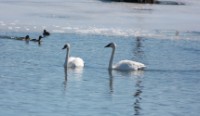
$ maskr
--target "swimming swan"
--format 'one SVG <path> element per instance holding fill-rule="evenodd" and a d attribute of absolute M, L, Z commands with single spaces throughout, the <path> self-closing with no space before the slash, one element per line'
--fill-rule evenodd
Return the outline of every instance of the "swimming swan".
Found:
<path fill-rule="evenodd" d="M 77 57 L 69 57 L 70 46 L 71 45 L 67 43 L 67 45 L 66 43 L 62 49 L 67 49 L 66 57 L 64 65 L 65 69 L 66 67 L 73 68 L 79 68 L 84 67 L 84 62 L 81 58 Z"/>
<path fill-rule="evenodd" d="M 110 60 L 108 69 L 112 69 L 124 71 L 127 71 L 140 70 L 144 69 L 146 66 L 143 64 L 139 62 L 128 60 L 122 60 L 116 64 L 114 65 L 112 65 L 115 51 L 116 46 L 115 43 L 110 43 L 104 47 L 110 47 L 112 48 L 112 52 Z"/>

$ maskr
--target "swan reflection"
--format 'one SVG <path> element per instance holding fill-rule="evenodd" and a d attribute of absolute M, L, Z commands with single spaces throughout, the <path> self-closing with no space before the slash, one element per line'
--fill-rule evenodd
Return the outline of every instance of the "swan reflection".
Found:
<path fill-rule="evenodd" d="M 109 85 L 110 93 L 113 93 L 113 79 L 112 70 L 108 70 L 109 76 Z"/>
<path fill-rule="evenodd" d="M 67 67 L 64 67 L 65 80 L 66 82 L 67 80 L 68 72 Z"/>
<path fill-rule="evenodd" d="M 29 40 L 25 40 L 25 42 L 28 46 L 29 43 Z"/>
<path fill-rule="evenodd" d="M 145 72 L 141 70 L 135 71 L 122 71 L 114 70 L 110 69 L 109 71 L 108 69 L 109 79 L 109 87 L 110 93 L 113 93 L 114 91 L 113 82 L 114 84 L 114 77 L 116 76 L 113 76 L 113 73 L 117 75 L 120 75 L 124 77 L 134 77 L 135 78 L 142 77 L 142 76 L 144 73 Z"/>
<path fill-rule="evenodd" d="M 143 59 L 144 56 L 143 45 L 142 46 L 143 38 L 138 36 L 137 35 L 135 43 L 135 47 L 133 49 L 133 53 L 135 57 L 136 60 Z"/>
<path fill-rule="evenodd" d="M 64 83 L 63 81 L 64 86 L 64 90 L 66 90 L 67 86 L 68 78 L 69 76 L 76 80 L 81 81 L 79 80 L 83 80 L 82 79 L 83 68 L 68 68 L 64 67 Z"/>
<path fill-rule="evenodd" d="M 115 73 L 125 77 L 135 77 L 133 78 L 140 76 L 141 76 L 145 73 L 144 72 L 143 70 L 139 70 L 137 71 L 115 71 Z"/>
<path fill-rule="evenodd" d="M 77 80 L 81 80 L 82 74 L 83 72 L 83 68 L 68 68 L 64 67 L 65 80 L 67 81 L 68 77 L 68 75 L 72 75 L 74 79 L 75 78 Z"/>

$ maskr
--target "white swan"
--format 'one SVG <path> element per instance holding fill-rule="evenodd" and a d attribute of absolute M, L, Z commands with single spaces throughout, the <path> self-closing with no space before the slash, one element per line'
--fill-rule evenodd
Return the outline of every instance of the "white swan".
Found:
<path fill-rule="evenodd" d="M 70 44 L 67 43 L 67 45 L 66 43 L 62 49 L 67 49 L 66 57 L 64 65 L 65 69 L 66 67 L 71 68 L 76 68 L 80 67 L 78 68 L 84 67 L 84 62 L 81 58 L 77 57 L 69 57 L 70 48 Z"/>
<path fill-rule="evenodd" d="M 143 70 L 146 66 L 143 64 L 139 62 L 128 60 L 121 60 L 121 61 L 114 65 L 112 65 L 115 51 L 116 46 L 115 43 L 110 43 L 104 47 L 110 47 L 112 48 L 112 52 L 110 60 L 108 69 L 112 69 L 124 71 L 128 71 L 139 70 Z"/>

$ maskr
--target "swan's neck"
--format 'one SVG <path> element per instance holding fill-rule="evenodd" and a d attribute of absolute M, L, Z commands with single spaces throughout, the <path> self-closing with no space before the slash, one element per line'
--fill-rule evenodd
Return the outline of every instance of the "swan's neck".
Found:
<path fill-rule="evenodd" d="M 115 51 L 115 47 L 113 47 L 112 52 L 110 59 L 109 65 L 108 69 L 112 69 L 113 68 L 112 63 L 113 65 L 113 60 Z"/>
<path fill-rule="evenodd" d="M 69 48 L 67 48 L 67 50 L 65 62 L 65 66 L 67 69 L 68 65 L 69 53 Z"/>

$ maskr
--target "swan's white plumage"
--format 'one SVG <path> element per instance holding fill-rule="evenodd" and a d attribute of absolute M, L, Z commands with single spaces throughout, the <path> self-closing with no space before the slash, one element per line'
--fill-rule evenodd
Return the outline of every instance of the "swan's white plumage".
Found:
<path fill-rule="evenodd" d="M 143 64 L 139 62 L 128 60 L 122 60 L 116 64 L 114 65 L 112 65 L 113 59 L 114 59 L 115 47 L 116 47 L 115 43 L 110 43 L 104 47 L 111 47 L 112 49 L 112 53 L 110 58 L 109 67 L 107 68 L 111 69 L 124 71 L 139 70 L 143 70 L 146 66 Z"/>
<path fill-rule="evenodd" d="M 141 63 L 135 61 L 127 60 L 121 60 L 121 61 L 114 65 L 113 66 L 112 68 L 116 70 L 125 70 L 123 71 L 130 70 L 141 70 L 145 68 L 145 65 Z"/>
<path fill-rule="evenodd" d="M 68 67 L 72 68 L 79 67 L 84 67 L 84 61 L 79 57 L 69 57 L 68 63 Z"/>

